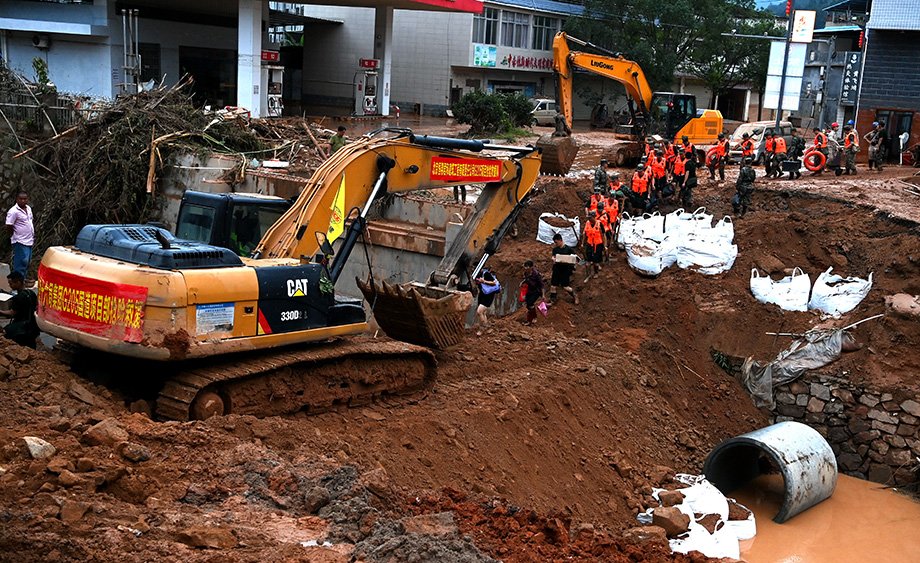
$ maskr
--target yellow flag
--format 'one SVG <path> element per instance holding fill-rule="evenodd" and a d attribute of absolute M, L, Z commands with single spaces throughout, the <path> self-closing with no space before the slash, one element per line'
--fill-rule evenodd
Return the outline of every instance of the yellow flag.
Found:
<path fill-rule="evenodd" d="M 345 195 L 345 176 L 343 172 L 342 179 L 334 200 L 331 206 L 331 215 L 327 238 L 330 244 L 336 240 L 344 231 L 345 215 L 344 217 Z"/>

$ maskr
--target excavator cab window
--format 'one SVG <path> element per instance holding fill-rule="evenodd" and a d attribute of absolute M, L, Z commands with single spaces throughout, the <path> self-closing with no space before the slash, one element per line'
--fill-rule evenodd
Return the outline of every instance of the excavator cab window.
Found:
<path fill-rule="evenodd" d="M 182 206 L 177 223 L 177 230 L 176 234 L 177 238 L 210 244 L 212 236 L 212 232 L 215 225 L 215 208 L 196 204 L 186 204 Z"/>
<path fill-rule="evenodd" d="M 286 200 L 246 194 L 219 194 L 187 191 L 183 198 L 177 221 L 176 234 L 177 238 L 194 241 L 230 249 L 240 256 L 249 256 L 267 230 L 280 219 L 283 214 L 290 206 L 290 202 Z"/>

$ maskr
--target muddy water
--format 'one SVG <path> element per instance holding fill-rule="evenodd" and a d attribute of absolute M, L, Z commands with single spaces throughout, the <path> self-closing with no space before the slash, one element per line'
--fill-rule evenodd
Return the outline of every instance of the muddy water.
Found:
<path fill-rule="evenodd" d="M 745 487 L 729 495 L 754 511 L 756 519 L 757 533 L 756 538 L 741 543 L 741 558 L 751 563 L 825 563 L 880 561 L 907 562 L 920 560 L 920 503 L 892 491 L 880 489 L 880 485 L 846 476 L 839 476 L 836 490 L 831 498 L 779 525 L 772 521 L 782 503 L 783 481 L 780 475 L 761 476 Z"/>

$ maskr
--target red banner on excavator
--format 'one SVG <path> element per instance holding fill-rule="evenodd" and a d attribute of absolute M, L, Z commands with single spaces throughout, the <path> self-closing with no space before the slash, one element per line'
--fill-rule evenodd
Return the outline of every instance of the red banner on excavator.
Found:
<path fill-rule="evenodd" d="M 487 182 L 500 181 L 502 169 L 500 161 L 481 159 L 434 157 L 432 159 L 430 179 L 448 182 L 464 181 L 473 182 Z"/>

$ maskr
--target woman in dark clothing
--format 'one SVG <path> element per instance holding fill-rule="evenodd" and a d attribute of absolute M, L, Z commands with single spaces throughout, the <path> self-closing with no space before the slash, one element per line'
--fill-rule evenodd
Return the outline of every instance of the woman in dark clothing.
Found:
<path fill-rule="evenodd" d="M 492 272 L 487 269 L 483 269 L 479 277 L 475 281 L 479 289 L 479 293 L 477 299 L 477 307 L 476 314 L 481 328 L 488 326 L 487 310 L 493 305 L 495 297 L 500 289 L 500 285 Z M 481 336 L 481 330 L 476 333 Z"/>
<path fill-rule="evenodd" d="M 527 309 L 527 320 L 525 324 L 530 325 L 535 324 L 537 317 L 536 305 L 539 300 L 543 299 L 544 285 L 542 277 L 535 267 L 533 261 L 527 260 L 524 264 L 524 278 L 520 285 L 528 287 L 525 294 L 525 302 Z"/>

